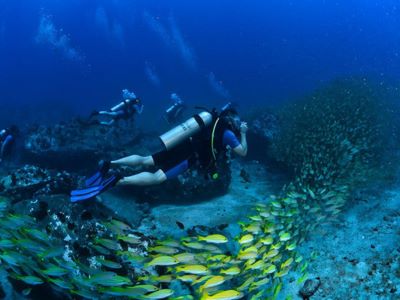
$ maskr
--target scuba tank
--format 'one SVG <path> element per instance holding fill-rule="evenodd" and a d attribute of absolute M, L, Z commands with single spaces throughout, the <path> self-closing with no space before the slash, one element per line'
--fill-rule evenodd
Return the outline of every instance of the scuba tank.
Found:
<path fill-rule="evenodd" d="M 119 110 L 127 104 L 127 102 L 126 102 L 127 100 L 125 100 L 121 102 L 110 109 L 110 111 L 114 112 Z"/>
<path fill-rule="evenodd" d="M 208 127 L 212 123 L 213 117 L 211 113 L 204 111 L 196 115 L 170 130 L 159 137 L 162 143 L 166 150 L 169 150 L 200 131 L 203 128 Z"/>

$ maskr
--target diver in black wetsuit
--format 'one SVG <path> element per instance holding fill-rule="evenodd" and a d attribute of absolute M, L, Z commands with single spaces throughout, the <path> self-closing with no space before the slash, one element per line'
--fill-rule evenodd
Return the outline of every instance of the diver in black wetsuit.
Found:
<path fill-rule="evenodd" d="M 226 108 L 221 114 L 217 115 L 204 112 L 197 115 L 161 136 L 160 137 L 165 149 L 149 156 L 132 155 L 111 161 L 102 161 L 100 164 L 100 170 L 93 176 L 86 181 L 87 188 L 80 190 L 71 191 L 71 201 L 74 202 L 89 199 L 94 197 L 114 186 L 134 185 L 141 186 L 160 184 L 168 179 L 174 178 L 181 174 L 191 167 L 196 164 L 205 169 L 209 172 L 212 178 L 217 179 L 218 175 L 215 171 L 218 157 L 225 154 L 228 148 L 231 148 L 233 152 L 241 156 L 247 156 L 247 142 L 246 135 L 248 128 L 246 123 L 241 121 L 236 111 L 231 108 Z M 139 166 L 156 167 L 156 172 L 143 172 L 127 177 L 122 177 L 117 173 L 105 179 L 104 178 L 111 166 L 128 166 L 132 167 Z M 195 128 L 192 133 L 188 132 L 187 127 L 190 130 Z"/>
<path fill-rule="evenodd" d="M 13 147 L 18 130 L 19 129 L 15 126 L 11 126 L 11 127 L 4 129 L 0 131 L 0 164 L 4 159 L 5 157 L 11 154 L 12 147 Z"/>
<path fill-rule="evenodd" d="M 182 115 L 186 107 L 183 100 L 175 93 L 171 93 L 170 99 L 174 102 L 171 106 L 166 109 L 164 117 L 168 124 L 175 124 L 182 120 Z"/>
<path fill-rule="evenodd" d="M 117 121 L 122 119 L 123 120 L 127 120 L 133 117 L 135 113 L 141 114 L 143 110 L 144 105 L 141 103 L 140 99 L 136 97 L 136 96 L 133 92 L 129 92 L 126 88 L 122 92 L 123 97 L 125 100 L 113 107 L 107 111 L 93 111 L 90 117 L 92 118 L 96 116 L 107 116 L 112 119 L 109 121 L 103 121 L 95 120 L 90 123 L 96 123 L 109 126 L 113 124 Z"/>

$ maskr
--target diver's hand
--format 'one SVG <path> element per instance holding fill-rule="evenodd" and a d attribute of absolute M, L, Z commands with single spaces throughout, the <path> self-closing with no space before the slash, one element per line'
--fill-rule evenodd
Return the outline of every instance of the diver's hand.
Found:
<path fill-rule="evenodd" d="M 248 130 L 248 127 L 247 122 L 241 122 L 240 129 L 241 134 L 246 134 Z"/>

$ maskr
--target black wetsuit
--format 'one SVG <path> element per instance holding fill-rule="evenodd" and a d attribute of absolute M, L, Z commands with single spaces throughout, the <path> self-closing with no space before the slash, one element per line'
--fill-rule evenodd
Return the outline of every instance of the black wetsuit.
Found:
<path fill-rule="evenodd" d="M 211 148 L 211 129 L 206 129 L 205 132 L 199 134 L 183 142 L 177 146 L 169 150 L 165 150 L 158 152 L 152 156 L 156 167 L 162 170 L 166 175 L 168 179 L 174 178 L 181 174 L 194 165 L 198 165 L 202 168 L 211 170 L 215 162 Z M 226 127 L 222 127 L 216 129 L 214 149 L 217 151 L 217 156 L 225 153 L 226 147 L 236 148 L 240 143 L 234 133 Z"/>

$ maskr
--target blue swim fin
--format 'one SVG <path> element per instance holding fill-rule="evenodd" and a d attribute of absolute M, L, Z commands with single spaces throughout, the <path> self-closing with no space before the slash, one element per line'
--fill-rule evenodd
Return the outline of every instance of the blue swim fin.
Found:
<path fill-rule="evenodd" d="M 96 186 L 100 184 L 103 178 L 103 176 L 101 172 L 99 171 L 93 175 L 85 180 L 85 186 L 87 187 Z"/>
<path fill-rule="evenodd" d="M 85 186 L 88 187 L 100 185 L 100 183 L 101 183 L 108 172 L 110 167 L 110 162 L 105 160 L 101 160 L 99 163 L 98 170 L 95 174 L 85 180 Z"/>
<path fill-rule="evenodd" d="M 93 198 L 102 193 L 108 190 L 114 186 L 121 178 L 122 177 L 118 174 L 114 174 L 116 175 L 112 175 L 108 178 L 102 181 L 100 185 L 90 187 L 85 189 L 75 190 L 71 191 L 71 196 L 70 198 L 71 202 L 75 202 L 87 200 Z"/>

